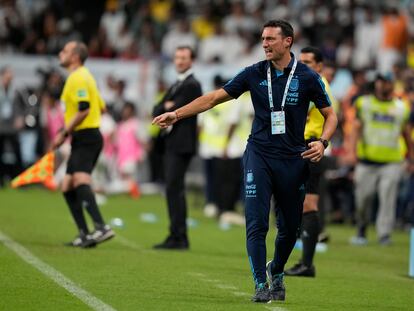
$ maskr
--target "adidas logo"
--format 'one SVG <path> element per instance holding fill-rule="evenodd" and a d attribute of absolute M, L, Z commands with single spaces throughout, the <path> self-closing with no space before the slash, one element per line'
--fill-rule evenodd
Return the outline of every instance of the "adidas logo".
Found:
<path fill-rule="evenodd" d="M 264 80 L 258 85 L 262 86 L 266 86 L 267 88 L 268 85 L 267 80 Z"/>

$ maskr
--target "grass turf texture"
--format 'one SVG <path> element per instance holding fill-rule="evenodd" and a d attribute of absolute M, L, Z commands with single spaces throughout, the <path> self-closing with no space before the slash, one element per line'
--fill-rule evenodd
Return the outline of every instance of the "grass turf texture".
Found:
<path fill-rule="evenodd" d="M 164 199 L 160 196 L 144 196 L 138 202 L 122 196 L 108 198 L 108 203 L 101 208 L 107 221 L 115 217 L 121 217 L 125 224 L 124 228 L 115 228 L 118 235 L 115 239 L 90 250 L 67 248 L 62 243 L 71 240 L 76 234 L 73 222 L 60 194 L 34 188 L 19 190 L 0 190 L 0 230 L 25 247 L 36 256 L 62 273 L 91 294 L 117 310 L 333 310 L 414 310 L 414 280 L 407 277 L 409 234 L 399 232 L 394 235 L 394 244 L 389 247 L 382 247 L 372 241 L 367 247 L 350 247 L 347 240 L 354 232 L 352 228 L 344 226 L 328 227 L 332 240 L 326 253 L 316 254 L 317 279 L 286 278 L 287 301 L 283 303 L 257 304 L 250 302 L 250 297 L 253 293 L 253 284 L 245 251 L 245 229 L 233 227 L 227 231 L 220 230 L 216 221 L 203 218 L 201 208 L 202 198 L 193 194 L 189 195 L 190 217 L 198 221 L 198 226 L 190 228 L 191 251 L 153 251 L 151 247 L 165 238 L 167 231 L 167 221 Z M 91 310 L 88 306 L 29 265 L 0 242 L 0 310 Z M 145 223 L 140 220 L 141 213 L 155 213 L 160 221 L 155 223 Z M 268 250 L 273 251 L 272 241 L 276 231 L 272 227 L 268 241 Z M 296 262 L 300 255 L 300 251 L 294 251 L 287 266 Z M 370 230 L 370 236 L 374 241 L 374 232 Z"/>

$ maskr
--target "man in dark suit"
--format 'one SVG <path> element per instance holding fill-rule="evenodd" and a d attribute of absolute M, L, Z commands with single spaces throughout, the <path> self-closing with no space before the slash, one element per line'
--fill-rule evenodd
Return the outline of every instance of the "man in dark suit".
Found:
<path fill-rule="evenodd" d="M 196 152 L 197 142 L 197 121 L 196 116 L 180 121 L 165 130 L 165 177 L 167 202 L 170 221 L 169 235 L 164 242 L 153 246 L 157 249 L 189 249 L 186 221 L 187 215 L 187 207 L 185 195 L 185 174 L 188 167 L 193 156 Z M 177 82 L 171 86 L 164 97 L 158 105 L 154 108 L 153 115 L 155 117 L 166 112 L 173 111 L 187 104 L 196 98 L 202 95 L 200 83 L 193 76 L 192 64 L 194 59 L 194 52 L 190 47 L 186 46 L 176 48 L 174 60 L 175 67 L 178 74 Z"/>

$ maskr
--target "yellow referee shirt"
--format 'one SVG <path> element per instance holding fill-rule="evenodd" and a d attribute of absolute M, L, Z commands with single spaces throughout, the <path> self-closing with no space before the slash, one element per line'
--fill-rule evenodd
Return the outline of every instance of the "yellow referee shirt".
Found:
<path fill-rule="evenodd" d="M 324 118 L 320 112 L 312 102 L 309 108 L 307 120 L 305 128 L 305 141 L 313 137 L 316 138 L 320 138 L 322 134 L 324 122 Z M 322 80 L 325 86 L 325 90 L 332 104 L 332 107 L 336 113 L 339 105 L 336 100 L 333 96 L 328 82 L 323 76 Z"/>
<path fill-rule="evenodd" d="M 64 120 L 65 118 L 65 125 L 68 125 L 78 111 L 79 102 L 89 102 L 90 106 L 88 115 L 75 129 L 75 131 L 90 128 L 99 128 L 100 124 L 101 110 L 105 107 L 105 103 L 101 97 L 97 87 L 96 82 L 89 70 L 82 65 L 70 74 L 67 79 L 61 96 L 61 100 L 64 104 L 65 108 Z"/>

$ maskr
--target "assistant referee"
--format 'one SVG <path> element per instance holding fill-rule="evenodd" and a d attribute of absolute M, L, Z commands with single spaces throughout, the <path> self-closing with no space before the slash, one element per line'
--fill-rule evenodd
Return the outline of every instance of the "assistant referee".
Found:
<path fill-rule="evenodd" d="M 59 54 L 60 65 L 66 69 L 69 73 L 61 96 L 61 100 L 65 107 L 65 126 L 56 138 L 53 144 L 54 150 L 63 144 L 67 137 L 71 135 L 71 153 L 68 161 L 66 174 L 62 184 L 62 191 L 79 231 L 79 236 L 65 245 L 85 248 L 94 246 L 98 243 L 112 238 L 115 234 L 109 226 L 105 224 L 97 205 L 94 194 L 91 188 L 91 174 L 103 146 L 103 140 L 99 129 L 101 117 L 101 111 L 105 109 L 105 104 L 98 91 L 95 80 L 87 68 L 83 65 L 88 56 L 88 51 L 85 44 L 77 41 L 72 41 L 67 43 Z M 85 219 L 83 208 L 90 214 L 95 226 L 95 231 L 90 235 Z"/>

